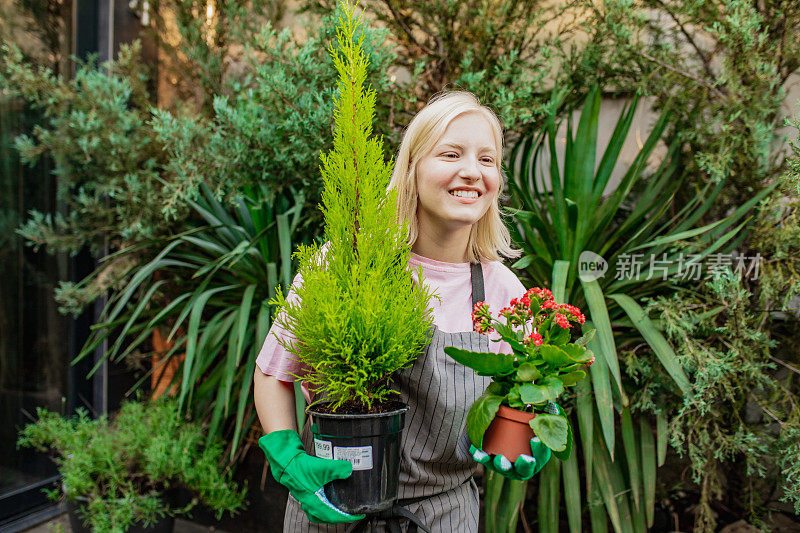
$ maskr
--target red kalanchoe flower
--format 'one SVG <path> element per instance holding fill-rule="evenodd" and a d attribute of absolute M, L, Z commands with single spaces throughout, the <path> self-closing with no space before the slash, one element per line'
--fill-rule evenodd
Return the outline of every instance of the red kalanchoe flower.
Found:
<path fill-rule="evenodd" d="M 493 332 L 494 328 L 487 322 L 477 322 L 474 326 L 474 331 L 483 334 L 487 334 Z"/>
<path fill-rule="evenodd" d="M 586 364 L 586 366 L 587 368 L 591 366 L 595 361 L 595 356 L 593 356 Z"/>
<path fill-rule="evenodd" d="M 512 319 L 515 312 L 514 308 L 510 307 L 505 307 L 499 311 L 498 317 L 503 317 L 509 320 Z"/>
<path fill-rule="evenodd" d="M 525 340 L 532 342 L 535 346 L 540 346 L 543 342 L 543 338 L 539 333 L 534 331 L 525 338 Z"/>
<path fill-rule="evenodd" d="M 477 302 L 472 311 L 472 318 L 474 329 L 476 332 L 485 334 L 494 331 L 494 329 L 491 324 L 492 320 L 488 305 L 484 302 Z"/>
<path fill-rule="evenodd" d="M 485 302 L 481 301 L 476 303 L 472 311 L 472 318 L 474 322 L 476 319 L 489 318 L 490 314 L 488 306 Z"/>
<path fill-rule="evenodd" d="M 556 313 L 554 317 L 554 322 L 563 329 L 567 329 L 571 328 L 571 324 L 569 323 L 569 319 L 564 314 Z"/>
<path fill-rule="evenodd" d="M 555 310 L 559 308 L 558 304 L 556 304 L 554 300 L 547 300 L 542 303 L 541 308 L 544 309 L 551 309 Z"/>
<path fill-rule="evenodd" d="M 582 325 L 585 321 L 585 317 L 580 311 L 577 307 L 567 304 L 560 304 L 559 309 L 569 312 L 576 321 Z"/>
<path fill-rule="evenodd" d="M 530 297 L 535 296 L 545 301 L 548 300 L 552 300 L 553 298 L 552 292 L 546 289 L 539 288 L 535 287 L 528 290 L 524 295 Z"/>

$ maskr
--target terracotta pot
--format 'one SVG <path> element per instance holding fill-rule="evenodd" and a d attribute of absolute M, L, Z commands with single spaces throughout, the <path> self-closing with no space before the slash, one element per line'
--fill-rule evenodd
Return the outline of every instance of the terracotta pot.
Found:
<path fill-rule="evenodd" d="M 531 454 L 530 440 L 535 434 L 529 423 L 537 414 L 520 411 L 501 405 L 493 420 L 486 431 L 483 440 L 483 450 L 488 453 L 494 455 L 502 454 L 513 463 L 521 454 Z"/>

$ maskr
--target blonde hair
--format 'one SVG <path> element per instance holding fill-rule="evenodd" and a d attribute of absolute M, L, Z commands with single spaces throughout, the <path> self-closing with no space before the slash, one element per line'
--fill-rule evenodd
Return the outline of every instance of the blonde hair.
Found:
<path fill-rule="evenodd" d="M 408 243 L 413 245 L 418 237 L 418 221 L 417 217 L 418 193 L 416 182 L 416 169 L 418 161 L 430 152 L 455 118 L 466 113 L 477 113 L 486 118 L 492 128 L 498 152 L 496 162 L 500 177 L 499 189 L 494 201 L 481 219 L 472 226 L 467 247 L 467 258 L 471 262 L 502 260 L 501 255 L 510 258 L 521 256 L 522 250 L 512 248 L 510 234 L 502 219 L 500 200 L 505 198 L 504 192 L 507 179 L 502 169 L 503 147 L 502 127 L 498 118 L 490 108 L 481 105 L 475 94 L 464 91 L 449 91 L 436 94 L 424 108 L 417 113 L 406 128 L 396 159 L 388 190 L 396 189 L 398 224 L 408 220 Z"/>

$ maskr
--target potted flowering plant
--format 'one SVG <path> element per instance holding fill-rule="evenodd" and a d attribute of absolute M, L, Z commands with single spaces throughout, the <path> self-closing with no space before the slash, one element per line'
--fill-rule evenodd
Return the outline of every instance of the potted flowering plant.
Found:
<path fill-rule="evenodd" d="M 592 329 L 574 342 L 570 342 L 572 323 L 584 324 L 585 317 L 576 306 L 556 303 L 551 292 L 547 289 L 531 288 L 520 298 L 514 299 L 493 318 L 487 304 L 478 301 L 472 313 L 475 331 L 486 335 L 496 331 L 501 339 L 512 347 L 512 354 L 472 352 L 452 347 L 445 348 L 445 352 L 456 361 L 473 369 L 481 376 L 492 376 L 492 382 L 469 410 L 467 421 L 468 437 L 474 446 L 494 455 L 502 454 L 512 462 L 521 454 L 530 452 L 530 438 L 538 437 L 560 459 L 567 459 L 571 451 L 572 433 L 568 420 L 554 402 L 564 391 L 566 387 L 573 386 L 586 377 L 586 369 L 594 362 L 594 354 L 584 346 L 595 335 Z"/>

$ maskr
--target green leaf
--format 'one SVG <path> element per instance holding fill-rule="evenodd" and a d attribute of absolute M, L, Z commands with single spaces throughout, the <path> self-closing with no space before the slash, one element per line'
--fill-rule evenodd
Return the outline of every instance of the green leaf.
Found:
<path fill-rule="evenodd" d="M 478 448 L 482 448 L 482 441 L 484 433 L 491 423 L 495 416 L 503 399 L 502 396 L 484 393 L 475 402 L 471 407 L 467 417 L 467 432 L 471 443 Z"/>
<path fill-rule="evenodd" d="M 654 440 L 652 430 L 647 420 L 644 416 L 639 416 L 640 428 L 641 448 L 644 503 L 647 527 L 649 528 L 653 526 L 654 518 L 654 508 L 656 481 L 656 457 Z"/>
<path fill-rule="evenodd" d="M 570 265 L 569 261 L 558 260 L 553 263 L 552 278 L 552 290 L 554 298 L 557 303 L 566 303 L 566 286 Z"/>
<path fill-rule="evenodd" d="M 485 513 L 485 528 L 487 533 L 501 533 L 498 511 L 498 507 L 505 484 L 511 480 L 492 470 L 485 469 L 486 476 Z"/>
<path fill-rule="evenodd" d="M 547 344 L 543 344 L 539 347 L 539 351 L 545 361 L 553 365 L 558 367 L 578 362 L 574 359 L 565 351 L 559 347 Z"/>
<path fill-rule="evenodd" d="M 616 532 L 622 531 L 622 526 L 620 518 L 620 513 L 615 495 L 613 491 L 610 471 L 610 464 L 607 452 L 596 438 L 595 443 L 594 481 L 593 488 L 596 488 L 601 495 L 613 527 Z"/>
<path fill-rule="evenodd" d="M 550 336 L 549 344 L 561 346 L 568 342 L 570 338 L 570 330 L 562 328 L 559 326 L 554 324 L 550 329 Z"/>
<path fill-rule="evenodd" d="M 538 504 L 539 514 L 539 533 L 558 533 L 558 521 L 560 493 L 559 494 L 560 482 L 560 464 L 558 461 L 550 460 L 540 473 L 539 496 Z"/>
<path fill-rule="evenodd" d="M 511 265 L 511 268 L 516 269 L 523 269 L 530 265 L 533 260 L 535 256 L 531 255 L 526 255 L 521 258 Z"/>
<path fill-rule="evenodd" d="M 496 531 L 505 533 L 515 531 L 519 516 L 520 509 L 524 501 L 527 485 L 527 481 L 520 481 L 511 479 L 503 478 L 504 480 L 495 514 Z"/>
<path fill-rule="evenodd" d="M 543 402 L 556 400 L 564 390 L 564 386 L 560 380 L 554 377 L 550 377 L 537 384 L 529 383 L 519 384 L 519 390 L 521 399 L 524 404 L 538 404 Z"/>
<path fill-rule="evenodd" d="M 584 379 L 586 376 L 586 372 L 580 370 L 574 371 L 564 375 L 556 376 L 562 382 L 564 386 L 573 386 Z"/>
<path fill-rule="evenodd" d="M 666 418 L 663 413 L 659 412 L 656 417 L 657 448 L 658 466 L 663 466 L 665 462 L 667 453 L 668 427 Z"/>
<path fill-rule="evenodd" d="M 601 350 L 592 350 L 604 359 L 611 375 L 614 379 L 619 393 L 623 400 L 623 404 L 627 404 L 627 398 L 623 390 L 617 352 L 603 292 L 596 280 L 587 281 L 581 280 L 592 320 L 597 329 L 597 340 Z"/>
<path fill-rule="evenodd" d="M 656 355 L 661 363 L 686 397 L 691 395 L 691 384 L 673 350 L 662 334 L 658 331 L 642 309 L 631 297 L 621 294 L 613 294 L 608 296 L 618 303 L 630 318 Z"/>
<path fill-rule="evenodd" d="M 562 461 L 566 461 L 572 456 L 573 441 L 572 429 L 568 419 L 564 415 L 563 417 L 567 424 L 567 428 L 568 432 L 567 437 L 567 441 L 565 449 L 561 451 L 553 451 L 553 455 L 558 459 Z"/>
<path fill-rule="evenodd" d="M 540 378 L 543 375 L 539 371 L 535 365 L 529 362 L 526 362 L 521 364 L 517 371 L 517 380 L 521 382 L 530 382 Z"/>
<path fill-rule="evenodd" d="M 727 219 L 723 219 L 701 227 L 660 237 L 648 242 L 629 249 L 631 252 L 642 249 L 654 247 L 679 241 L 686 240 L 709 231 L 723 223 Z"/>
<path fill-rule="evenodd" d="M 626 458 L 630 486 L 632 491 L 633 501 L 636 508 L 640 508 L 640 463 L 637 442 L 630 411 L 627 407 L 622 410 L 621 421 L 621 432 Z"/>
<path fill-rule="evenodd" d="M 569 433 L 569 426 L 565 418 L 561 416 L 543 413 L 539 413 L 529 423 L 535 433 L 543 443 L 554 451 L 563 451 L 566 449 Z"/>
<path fill-rule="evenodd" d="M 612 399 L 611 386 L 609 373 L 604 359 L 598 358 L 590 368 L 590 373 L 595 402 L 602 432 L 608 450 L 613 459 L 613 454 L 615 439 L 615 430 L 614 409 Z M 597 342 L 596 338 L 589 342 L 590 348 L 594 348 Z M 585 327 L 591 327 L 591 323 L 587 321 Z"/>
<path fill-rule="evenodd" d="M 594 355 L 594 353 L 583 346 L 576 344 L 566 344 L 560 348 L 565 351 L 574 362 L 582 363 L 586 363 L 591 360 Z"/>
<path fill-rule="evenodd" d="M 590 515 L 590 520 L 592 533 L 607 533 L 608 529 L 608 517 L 603 504 L 603 499 L 596 482 L 591 484 L 589 503 L 588 504 Z"/>
<path fill-rule="evenodd" d="M 197 299 L 189 303 L 191 309 L 191 313 L 189 325 L 187 332 L 187 346 L 186 355 L 183 367 L 183 378 L 181 382 L 179 397 L 179 406 L 182 408 L 187 397 L 194 382 L 191 378 L 194 370 L 196 374 L 195 361 L 197 355 L 196 348 L 202 313 L 208 300 L 215 294 L 229 290 L 235 286 L 232 285 L 227 285 L 208 290 L 198 295 Z"/>
<path fill-rule="evenodd" d="M 586 346 L 588 342 L 594 338 L 596 331 L 595 329 L 590 329 L 583 334 L 574 344 L 581 346 Z"/>
<path fill-rule="evenodd" d="M 513 354 L 500 354 L 468 351 L 450 346 L 444 349 L 445 353 L 459 363 L 468 367 L 484 375 L 491 375 L 507 373 L 513 370 L 513 365 L 515 357 Z"/>
<path fill-rule="evenodd" d="M 582 511 L 580 486 L 581 482 L 579 476 L 577 454 L 569 454 L 569 457 L 563 461 L 562 472 L 564 495 L 564 500 L 570 533 L 580 533 L 581 529 L 581 511 Z"/>
<path fill-rule="evenodd" d="M 509 391 L 505 396 L 506 401 L 509 407 L 520 410 L 524 410 L 526 407 L 525 403 L 523 403 L 521 396 L 521 390 L 522 384 L 514 384 Z"/>
<path fill-rule="evenodd" d="M 629 504 L 627 486 L 621 471 L 621 461 L 615 462 L 611 460 L 600 439 L 595 437 L 595 467 L 596 481 L 604 498 L 615 529 L 619 533 L 634 533 L 633 520 Z M 617 511 L 617 520 L 615 524 L 611 509 L 613 505 Z"/>
<path fill-rule="evenodd" d="M 594 422 L 593 415 L 594 411 L 591 380 L 583 380 L 576 385 L 576 399 L 578 426 L 583 453 L 583 459 L 585 470 L 587 493 L 592 485 L 593 443 Z"/>

